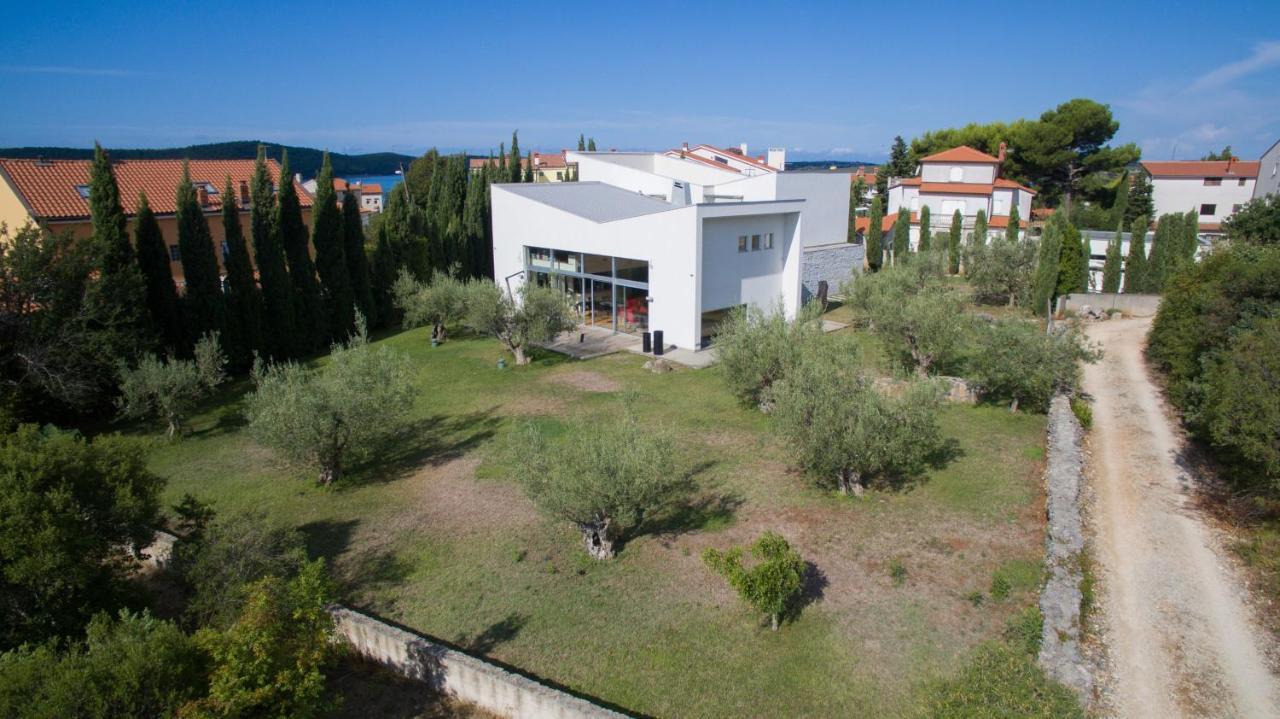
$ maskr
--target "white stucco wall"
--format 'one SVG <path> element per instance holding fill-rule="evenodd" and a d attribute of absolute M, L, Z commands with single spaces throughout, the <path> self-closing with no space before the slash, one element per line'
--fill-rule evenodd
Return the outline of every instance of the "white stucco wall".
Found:
<path fill-rule="evenodd" d="M 1260 158 L 1260 165 L 1259 174 L 1253 190 L 1253 197 L 1258 198 L 1268 194 L 1275 194 L 1280 193 L 1280 141 L 1276 141 Z"/>
<path fill-rule="evenodd" d="M 1214 204 L 1216 211 L 1210 215 L 1199 215 L 1199 223 L 1220 223 L 1232 214 L 1234 205 L 1247 203 L 1253 196 L 1255 180 L 1247 177 L 1241 186 L 1239 178 L 1223 177 L 1221 186 L 1206 186 L 1202 177 L 1182 178 L 1154 177 L 1152 181 L 1153 201 L 1157 216 L 1172 213 L 1199 212 L 1202 204 Z"/>
<path fill-rule="evenodd" d="M 782 215 L 708 218 L 702 222 L 702 264 L 703 268 L 700 297 L 701 311 L 707 311 L 754 303 L 767 308 L 783 295 L 782 274 L 791 238 L 786 238 Z M 763 237 L 770 232 L 775 235 L 772 249 L 738 253 L 738 236 L 759 234 Z"/>
<path fill-rule="evenodd" d="M 995 179 L 995 166 L 991 164 L 973 163 L 921 163 L 921 177 L 924 182 L 958 182 L 991 184 Z M 955 179 L 951 177 L 952 168 L 961 168 L 962 179 Z"/>
<path fill-rule="evenodd" d="M 571 161 L 577 161 L 578 165 L 579 181 L 586 182 L 598 181 L 614 186 L 650 195 L 670 196 L 672 179 L 653 174 L 648 168 L 653 168 L 652 155 L 646 154 L 619 155 L 608 159 L 598 158 L 589 153 L 568 153 Z"/>

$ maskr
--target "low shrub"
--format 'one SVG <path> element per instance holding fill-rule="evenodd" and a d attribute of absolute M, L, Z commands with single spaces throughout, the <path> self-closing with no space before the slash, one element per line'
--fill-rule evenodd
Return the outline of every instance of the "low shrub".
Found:
<path fill-rule="evenodd" d="M 1070 406 L 1077 419 L 1085 430 L 1091 429 L 1092 425 L 1093 415 L 1091 406 L 1086 400 L 1077 397 L 1071 399 Z"/>

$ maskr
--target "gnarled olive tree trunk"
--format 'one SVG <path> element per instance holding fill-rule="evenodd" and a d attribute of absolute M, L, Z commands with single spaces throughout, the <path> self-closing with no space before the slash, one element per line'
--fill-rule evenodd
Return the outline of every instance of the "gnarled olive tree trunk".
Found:
<path fill-rule="evenodd" d="M 598 560 L 612 559 L 615 555 L 614 545 L 616 537 L 612 518 L 605 517 L 592 522 L 578 523 L 579 528 L 583 535 L 585 549 L 590 556 Z"/>
<path fill-rule="evenodd" d="M 865 487 L 862 482 L 860 474 L 851 470 L 845 469 L 837 472 L 837 485 L 841 494 L 852 494 L 856 497 L 862 497 L 865 492 Z"/>

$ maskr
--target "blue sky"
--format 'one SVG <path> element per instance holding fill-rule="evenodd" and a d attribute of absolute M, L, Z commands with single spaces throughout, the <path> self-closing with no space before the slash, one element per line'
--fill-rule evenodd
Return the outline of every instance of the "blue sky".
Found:
<path fill-rule="evenodd" d="M 1150 159 L 1193 158 L 1229 143 L 1244 158 L 1255 158 L 1280 136 L 1280 3 L 1109 2 L 964 4 L 944 3 L 644 3 L 294 2 L 41 2 L 0 0 L 9 6 L 0 27 L 0 144 L 155 147 L 234 139 L 260 139 L 353 152 L 388 150 L 419 152 L 429 146 L 485 152 L 519 128 L 523 148 L 555 149 L 572 145 L 581 131 L 617 149 L 665 148 L 685 142 L 787 146 L 792 157 L 879 160 L 897 133 L 908 138 L 930 128 L 1030 116 L 1080 95 L 1109 103 L 1122 125 L 1117 140 L 1139 142 Z"/>

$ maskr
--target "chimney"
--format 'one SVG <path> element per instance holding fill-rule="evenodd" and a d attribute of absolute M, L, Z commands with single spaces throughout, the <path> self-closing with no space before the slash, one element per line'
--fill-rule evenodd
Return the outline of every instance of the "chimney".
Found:
<path fill-rule="evenodd" d="M 239 181 L 239 192 L 240 202 L 242 206 L 248 206 L 250 202 L 250 195 L 248 183 L 244 180 Z"/>
<path fill-rule="evenodd" d="M 746 156 L 748 155 L 748 144 L 744 142 L 740 144 L 741 155 Z"/>
<path fill-rule="evenodd" d="M 767 160 L 766 164 L 780 171 L 784 171 L 786 163 L 785 159 L 786 155 L 786 148 L 777 147 L 767 149 Z"/>
<path fill-rule="evenodd" d="M 689 143 L 687 142 L 683 142 L 682 145 L 682 152 L 687 153 L 689 149 Z"/>
<path fill-rule="evenodd" d="M 1007 144 L 1004 142 L 1000 142 L 998 148 L 997 160 L 1002 163 L 1006 157 Z"/>
<path fill-rule="evenodd" d="M 202 183 L 196 186 L 196 193 L 198 202 L 201 207 L 208 207 L 208 194 L 206 186 Z"/>

